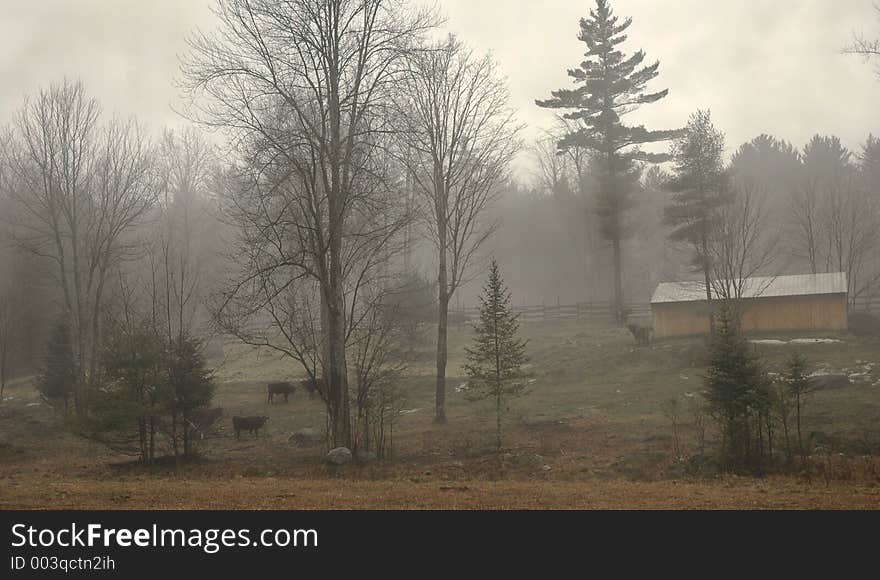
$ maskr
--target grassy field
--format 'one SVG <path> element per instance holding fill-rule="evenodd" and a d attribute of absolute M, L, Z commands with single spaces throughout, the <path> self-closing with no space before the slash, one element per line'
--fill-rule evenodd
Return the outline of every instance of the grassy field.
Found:
<path fill-rule="evenodd" d="M 505 421 L 505 453 L 500 461 L 492 451 L 494 418 L 488 405 L 471 402 L 455 388 L 465 382 L 461 371 L 463 348 L 470 335 L 466 326 L 451 334 L 447 427 L 433 426 L 432 336 L 425 335 L 406 380 L 407 409 L 394 433 L 394 460 L 336 469 L 323 464 L 324 446 L 296 446 L 289 437 L 303 427 L 324 430 L 325 419 L 321 403 L 298 392 L 288 404 L 266 405 L 265 382 L 299 377 L 298 368 L 273 353 L 227 343 L 215 370 L 219 386 L 215 400 L 226 412 L 216 432 L 199 443 L 200 460 L 183 465 L 166 464 L 147 469 L 102 446 L 63 432 L 49 407 L 41 404 L 30 383 L 22 381 L 9 387 L 0 411 L 0 508 L 14 508 L 674 508 L 879 508 L 880 496 L 880 340 L 833 336 L 841 342 L 793 344 L 786 335 L 754 346 L 777 371 L 794 348 L 806 355 L 816 370 L 851 375 L 851 385 L 816 392 L 808 402 L 805 430 L 813 455 L 797 474 L 760 478 L 707 478 L 705 469 L 697 471 L 692 457 L 699 454 L 698 436 L 688 402 L 699 399 L 703 383 L 705 348 L 700 340 L 669 341 L 637 349 L 627 331 L 570 321 L 523 324 L 535 382 L 531 394 L 513 403 Z M 230 417 L 237 414 L 270 416 L 265 434 L 234 439 Z M 672 422 L 662 403 L 674 398 L 679 401 L 678 427 L 679 453 L 675 454 Z"/>

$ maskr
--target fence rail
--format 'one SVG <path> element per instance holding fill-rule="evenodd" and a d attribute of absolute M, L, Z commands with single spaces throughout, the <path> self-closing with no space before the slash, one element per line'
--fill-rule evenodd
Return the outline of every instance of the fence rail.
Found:
<path fill-rule="evenodd" d="M 523 322 L 530 322 L 546 320 L 579 319 L 610 321 L 614 319 L 612 306 L 611 302 L 580 302 L 575 304 L 513 305 L 513 310 Z M 457 323 L 475 319 L 479 316 L 479 308 L 475 306 L 458 307 L 450 307 L 450 321 Z M 852 305 L 852 312 L 866 312 L 880 316 L 880 299 L 873 299 L 861 297 L 856 299 Z M 628 303 L 623 306 L 631 318 L 648 318 L 652 317 L 651 303 Z"/>
<path fill-rule="evenodd" d="M 546 320 L 579 319 L 610 321 L 614 319 L 612 306 L 611 302 L 581 302 L 573 304 L 513 305 L 512 309 L 519 317 L 520 321 L 531 322 Z M 450 308 L 450 321 L 457 323 L 475 319 L 479 316 L 479 308 L 474 306 L 463 307 L 459 306 Z M 645 318 L 651 316 L 650 303 L 631 303 L 623 305 L 630 318 Z"/>

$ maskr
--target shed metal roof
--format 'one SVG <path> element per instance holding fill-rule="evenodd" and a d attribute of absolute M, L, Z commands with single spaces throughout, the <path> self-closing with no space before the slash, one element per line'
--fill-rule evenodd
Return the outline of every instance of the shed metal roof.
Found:
<path fill-rule="evenodd" d="M 749 278 L 745 280 L 743 298 L 801 296 L 836 294 L 847 294 L 847 281 L 845 273 L 828 273 Z M 665 282 L 659 284 L 651 299 L 652 304 L 664 303 L 705 301 L 705 282 L 691 281 L 683 282 Z"/>

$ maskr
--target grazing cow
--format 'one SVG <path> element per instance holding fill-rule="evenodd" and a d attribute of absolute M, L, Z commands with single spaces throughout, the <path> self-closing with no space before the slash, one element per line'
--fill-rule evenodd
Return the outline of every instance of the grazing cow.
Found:
<path fill-rule="evenodd" d="M 247 417 L 233 416 L 233 426 L 236 439 L 240 439 L 240 435 L 241 431 L 246 431 L 258 437 L 259 431 L 265 424 L 269 417 L 265 416 L 253 416 Z"/>
<path fill-rule="evenodd" d="M 287 403 L 289 395 L 293 395 L 295 391 L 295 385 L 290 382 L 278 382 L 274 383 L 269 383 L 267 387 L 268 399 L 268 404 L 273 404 L 275 395 L 284 395 L 284 402 Z"/>
<path fill-rule="evenodd" d="M 635 324 L 628 324 L 627 327 L 634 337 L 638 346 L 649 346 L 652 342 L 654 331 L 652 326 L 642 326 Z"/>
<path fill-rule="evenodd" d="M 310 399 L 313 399 L 316 394 L 326 391 L 325 390 L 324 378 L 313 379 L 310 378 L 299 381 L 301 386 L 308 394 Z"/>

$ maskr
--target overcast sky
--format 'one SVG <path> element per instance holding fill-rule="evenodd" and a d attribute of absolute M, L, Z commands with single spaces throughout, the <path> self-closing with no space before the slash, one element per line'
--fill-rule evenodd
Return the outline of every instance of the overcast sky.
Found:
<path fill-rule="evenodd" d="M 880 24 L 869 0 L 747 0 L 715 3 L 704 0 L 613 0 L 616 14 L 635 18 L 624 47 L 628 53 L 643 47 L 650 61 L 661 60 L 660 74 L 650 88 L 671 90 L 665 101 L 644 107 L 632 117 L 656 129 L 682 126 L 696 108 L 711 108 L 716 125 L 727 133 L 729 151 L 763 131 L 803 145 L 813 133 L 835 133 L 851 148 L 859 147 L 869 132 L 880 133 L 880 85 L 873 68 L 856 57 L 841 55 L 841 48 L 850 41 L 854 30 L 880 36 Z M 154 128 L 184 123 L 171 109 L 178 95 L 172 82 L 177 72 L 177 55 L 186 50 L 185 35 L 196 26 L 211 28 L 210 0 L 2 0 L 4 16 L 0 20 L 0 118 L 7 119 L 20 104 L 23 95 L 64 76 L 82 78 L 107 112 L 134 114 Z M 565 71 L 580 62 L 586 46 L 577 40 L 578 22 L 595 2 L 587 0 L 437 0 L 448 19 L 448 28 L 480 51 L 492 51 L 509 80 L 515 106 L 529 127 L 528 138 L 552 124 L 552 113 L 536 108 L 534 99 L 548 97 L 551 90 L 571 86 Z"/>

